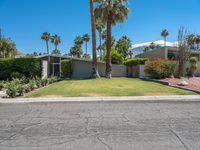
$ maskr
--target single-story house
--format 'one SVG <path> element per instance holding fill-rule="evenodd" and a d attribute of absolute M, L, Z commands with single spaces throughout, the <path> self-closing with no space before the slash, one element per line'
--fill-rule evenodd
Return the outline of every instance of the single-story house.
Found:
<path fill-rule="evenodd" d="M 90 78 L 92 73 L 92 60 L 90 60 L 79 58 L 72 57 L 66 56 L 47 55 L 41 55 L 43 56 L 38 56 L 35 58 L 40 58 L 42 59 L 43 73 L 43 78 L 45 78 L 53 75 L 56 76 L 60 76 L 61 70 L 61 61 L 64 60 L 71 60 L 72 62 L 72 78 Z M 113 63 L 112 68 L 112 76 L 115 77 L 126 77 L 127 75 L 127 67 L 123 65 L 114 65 Z M 101 61 L 97 61 L 97 66 L 100 76 L 103 77 L 105 76 L 106 63 Z"/>
<path fill-rule="evenodd" d="M 149 59 L 150 60 L 162 59 L 177 60 L 178 54 L 178 48 L 176 47 L 163 47 L 153 50 L 140 54 L 139 54 L 134 57 L 144 57 Z M 191 55 L 192 57 L 196 57 L 198 61 L 198 68 L 195 74 L 196 76 L 200 76 L 200 51 L 192 51 Z M 190 64 L 189 65 L 189 61 L 187 64 L 187 68 L 188 68 Z"/>

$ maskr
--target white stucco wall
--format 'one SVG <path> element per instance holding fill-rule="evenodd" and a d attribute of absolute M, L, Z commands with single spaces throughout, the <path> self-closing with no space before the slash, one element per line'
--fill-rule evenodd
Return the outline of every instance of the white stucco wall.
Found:
<path fill-rule="evenodd" d="M 88 61 L 82 61 L 76 60 L 72 60 L 73 63 L 72 64 L 73 71 L 72 76 L 72 78 L 90 78 L 90 77 L 92 73 L 92 63 Z M 127 67 L 123 65 L 112 65 L 112 76 L 115 77 L 126 77 L 127 75 Z M 98 63 L 98 65 L 97 65 L 100 76 L 103 77 L 105 76 L 105 72 L 106 64 L 104 63 Z"/>

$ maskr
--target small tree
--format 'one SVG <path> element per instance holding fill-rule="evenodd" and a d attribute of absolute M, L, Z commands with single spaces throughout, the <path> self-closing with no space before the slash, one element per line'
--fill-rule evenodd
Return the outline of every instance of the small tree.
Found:
<path fill-rule="evenodd" d="M 189 44 L 187 39 L 188 35 L 188 30 L 183 27 L 181 27 L 178 32 L 178 65 L 179 63 L 178 68 L 177 76 L 179 77 L 179 78 L 183 76 L 184 74 L 186 62 L 189 60 L 191 53 L 191 45 Z"/>

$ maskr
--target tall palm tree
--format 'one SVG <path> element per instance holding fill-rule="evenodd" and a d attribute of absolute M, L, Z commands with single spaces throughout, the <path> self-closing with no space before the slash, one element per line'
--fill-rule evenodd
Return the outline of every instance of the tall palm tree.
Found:
<path fill-rule="evenodd" d="M 89 34 L 84 34 L 83 36 L 83 40 L 85 43 L 86 49 L 86 53 L 85 51 L 86 55 L 88 54 L 87 49 L 88 51 L 88 45 L 87 45 L 90 40 L 90 38 Z"/>
<path fill-rule="evenodd" d="M 107 38 L 106 47 L 107 51 L 106 60 L 106 69 L 105 74 L 106 72 L 106 78 L 111 78 L 112 67 L 111 62 L 111 57 L 112 39 L 112 26 L 117 24 L 118 23 L 123 22 L 128 18 L 129 10 L 127 6 L 127 4 L 128 0 L 95 0 L 96 4 L 96 8 L 95 11 L 97 17 L 102 19 L 102 22 L 107 25 L 107 29 L 106 27 L 107 33 Z"/>
<path fill-rule="evenodd" d="M 96 46 L 96 33 L 95 22 L 94 7 L 94 0 L 89 0 L 90 8 L 91 23 L 92 39 L 92 73 L 91 77 L 94 78 L 98 78 L 100 77 L 98 72 L 97 65 L 97 61 Z"/>
<path fill-rule="evenodd" d="M 167 36 L 169 36 L 169 33 L 167 29 L 164 29 L 161 33 L 161 35 L 164 39 L 164 46 L 166 47 Z"/>
<path fill-rule="evenodd" d="M 49 41 L 51 38 L 51 37 L 50 33 L 46 32 L 42 33 L 41 39 L 45 41 L 46 42 L 47 54 L 49 54 L 49 44 L 48 46 Z"/>
<path fill-rule="evenodd" d="M 61 43 L 61 39 L 60 36 L 59 36 L 56 34 L 51 37 L 51 41 L 55 46 L 55 50 L 58 50 L 58 48 L 57 48 L 60 43 Z"/>
<path fill-rule="evenodd" d="M 74 41 L 75 45 L 77 45 L 81 47 L 82 47 L 83 42 L 84 42 L 82 37 L 81 36 L 77 36 Z"/>
<path fill-rule="evenodd" d="M 100 46 L 99 44 L 100 56 L 100 60 L 102 60 L 102 32 L 105 27 L 105 25 L 102 21 L 101 19 L 97 19 L 96 22 L 96 28 L 99 34 L 99 42 Z"/>

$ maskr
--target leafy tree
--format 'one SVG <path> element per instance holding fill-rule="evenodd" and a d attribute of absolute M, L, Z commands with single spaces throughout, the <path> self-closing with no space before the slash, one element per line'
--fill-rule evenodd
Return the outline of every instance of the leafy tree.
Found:
<path fill-rule="evenodd" d="M 48 46 L 49 41 L 51 38 L 51 37 L 50 33 L 46 32 L 42 33 L 41 39 L 45 41 L 46 42 L 47 54 L 49 54 L 49 44 Z"/>
<path fill-rule="evenodd" d="M 58 48 L 57 48 L 60 43 L 61 43 L 61 40 L 60 35 L 59 37 L 56 33 L 55 35 L 51 37 L 51 41 L 55 46 L 55 50 L 58 50 Z"/>
<path fill-rule="evenodd" d="M 33 53 L 33 56 L 38 56 L 38 54 L 35 50 Z"/>
<path fill-rule="evenodd" d="M 117 42 L 116 47 L 115 47 L 118 52 L 123 55 L 123 57 L 125 60 L 128 55 L 129 50 L 132 46 L 132 42 L 131 39 L 126 36 L 124 36 L 120 38 Z"/>
<path fill-rule="evenodd" d="M 90 40 L 90 38 L 89 34 L 84 34 L 83 36 L 83 40 L 85 43 L 86 48 L 85 51 L 86 55 L 88 53 L 87 50 L 88 50 L 88 46 L 87 45 Z"/>
<path fill-rule="evenodd" d="M 10 39 L 5 38 L 1 38 L 0 41 L 0 57 L 4 58 L 8 58 L 15 57 L 15 56 L 17 52 L 16 46 L 14 42 Z"/>
<path fill-rule="evenodd" d="M 111 63 L 111 58 L 112 38 L 112 26 L 115 25 L 120 22 L 124 22 L 127 19 L 129 11 L 127 5 L 127 0 L 95 0 L 96 4 L 96 7 L 95 12 L 97 17 L 102 19 L 102 22 L 107 25 L 107 36 L 106 51 L 107 55 L 106 53 L 106 78 L 111 78 L 111 70 L 112 72 Z"/>
<path fill-rule="evenodd" d="M 149 47 L 145 47 L 143 51 L 145 53 L 149 51 L 151 49 Z"/>
<path fill-rule="evenodd" d="M 191 34 L 186 37 L 188 45 L 192 48 L 194 48 L 194 45 L 196 41 L 196 36 L 193 34 Z"/>
<path fill-rule="evenodd" d="M 167 29 L 164 29 L 161 33 L 161 35 L 164 39 L 164 46 L 166 47 L 167 36 L 169 36 L 169 33 Z"/>
<path fill-rule="evenodd" d="M 124 61 L 123 55 L 118 52 L 117 50 L 113 49 L 112 48 L 111 55 L 111 61 L 112 59 L 111 63 L 114 64 L 120 64 L 118 65 L 123 64 L 123 59 Z M 106 53 L 104 53 L 103 58 L 104 61 L 106 61 Z"/>
<path fill-rule="evenodd" d="M 149 47 L 152 51 L 153 50 L 156 48 L 156 44 L 153 42 L 152 42 Z"/>

